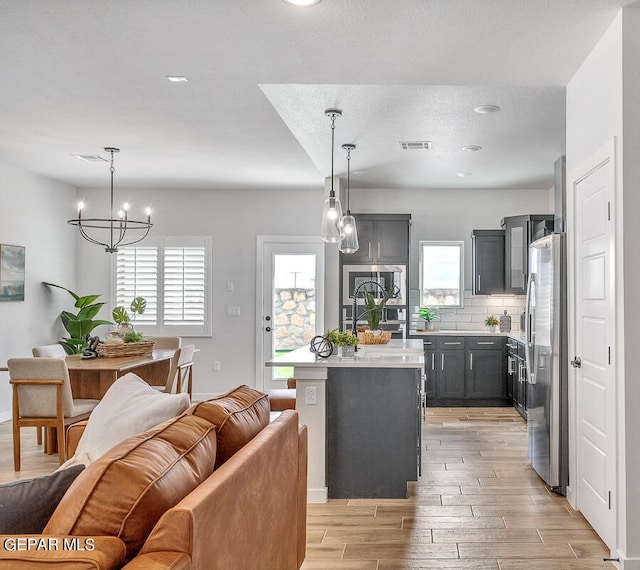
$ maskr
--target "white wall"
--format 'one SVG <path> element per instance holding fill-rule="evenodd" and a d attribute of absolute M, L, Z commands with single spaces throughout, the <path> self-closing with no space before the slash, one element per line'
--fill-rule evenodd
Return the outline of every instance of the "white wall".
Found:
<path fill-rule="evenodd" d="M 116 190 L 116 201 L 128 201 L 133 209 L 139 210 L 148 204 L 153 208 L 153 234 L 157 236 L 181 236 L 200 235 L 213 237 L 213 336 L 209 338 L 196 338 L 192 340 L 200 350 L 195 359 L 193 397 L 200 397 L 221 392 L 243 383 L 255 385 L 255 363 L 256 235 L 318 235 L 320 230 L 320 215 L 322 210 L 323 190 L 314 191 L 197 190 L 181 191 Z M 82 243 L 79 248 L 79 262 L 78 291 L 84 294 L 102 293 L 108 298 L 110 274 L 110 255 L 98 246 Z M 105 208 L 108 197 L 104 191 L 82 190 L 77 193 L 87 204 L 87 213 Z M 241 306 L 240 317 L 225 316 L 227 305 Z M 221 371 L 213 372 L 213 361 L 221 362 Z M 227 292 L 225 284 L 230 281 L 234 283 L 234 292 Z M 103 313 L 106 319 L 110 310 Z"/>
<path fill-rule="evenodd" d="M 73 289 L 76 281 L 76 246 L 74 229 L 65 222 L 71 215 L 76 201 L 74 188 L 0 163 L 0 243 L 25 246 L 26 260 L 25 301 L 0 302 L 0 367 L 5 367 L 8 357 L 31 356 L 31 348 L 36 345 L 55 343 L 65 332 L 58 319 L 61 309 L 66 308 L 67 297 L 51 291 L 40 283 L 46 281 L 63 284 Z M 11 418 L 11 394 L 6 373 L 0 372 L 0 421 Z"/>
<path fill-rule="evenodd" d="M 640 431 L 640 416 L 637 412 L 640 396 L 635 356 L 640 342 L 640 308 L 637 302 L 637 288 L 640 281 L 640 263 L 637 252 L 640 234 L 637 218 L 640 211 L 640 169 L 636 152 L 640 143 L 640 115 L 637 107 L 640 99 L 640 8 L 625 8 L 619 14 L 567 86 L 567 173 L 571 173 L 598 149 L 615 138 L 615 153 L 616 191 L 615 198 L 616 244 L 615 267 L 616 327 L 615 354 L 617 400 L 616 421 L 617 425 L 618 479 L 614 495 L 618 515 L 617 541 L 614 554 L 621 558 L 621 567 L 625 569 L 640 569 L 640 489 L 636 483 L 640 478 L 640 451 L 637 444 L 637 435 Z"/>

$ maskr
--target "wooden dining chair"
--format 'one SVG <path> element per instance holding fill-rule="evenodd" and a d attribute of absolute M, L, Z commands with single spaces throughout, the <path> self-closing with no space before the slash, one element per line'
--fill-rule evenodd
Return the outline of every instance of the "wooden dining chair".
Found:
<path fill-rule="evenodd" d="M 20 471 L 20 428 L 29 426 L 45 428 L 50 445 L 45 440 L 45 446 L 50 450 L 53 446 L 53 434 L 55 429 L 60 464 L 65 460 L 65 426 L 87 419 L 99 400 L 73 399 L 66 361 L 60 358 L 43 358 L 12 358 L 7 361 L 13 396 L 12 410 L 14 462 L 14 471 Z"/>
<path fill-rule="evenodd" d="M 186 379 L 186 391 L 191 399 L 192 393 L 192 377 L 193 357 L 195 350 L 195 345 L 185 345 L 177 349 L 171 360 L 170 369 L 166 385 L 164 391 L 166 393 L 172 393 L 174 384 L 176 384 L 176 393 L 181 393 L 183 390 L 183 384 Z"/>
<path fill-rule="evenodd" d="M 153 341 L 155 344 L 153 349 L 162 350 L 176 349 L 180 347 L 182 341 L 181 337 L 158 336 L 154 337 L 145 337 L 145 341 Z"/>

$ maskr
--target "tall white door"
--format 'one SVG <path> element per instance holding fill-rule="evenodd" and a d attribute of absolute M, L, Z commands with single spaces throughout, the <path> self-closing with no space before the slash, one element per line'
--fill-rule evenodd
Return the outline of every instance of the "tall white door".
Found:
<path fill-rule="evenodd" d="M 614 342 L 615 338 L 614 257 L 614 159 L 610 156 L 573 183 L 575 265 L 574 269 L 575 329 L 575 354 L 580 360 L 580 367 L 575 367 L 577 459 L 577 507 L 610 548 L 615 546 L 616 528 L 615 484 L 616 480 L 615 397 Z"/>
<path fill-rule="evenodd" d="M 293 376 L 292 367 L 268 367 L 263 364 L 273 358 L 309 344 L 311 338 L 323 332 L 323 318 L 324 246 L 319 237 L 304 238 L 300 236 L 284 237 L 260 237 L 258 239 L 258 277 L 259 281 L 257 305 L 257 368 L 259 384 L 264 390 L 286 387 L 286 379 Z"/>

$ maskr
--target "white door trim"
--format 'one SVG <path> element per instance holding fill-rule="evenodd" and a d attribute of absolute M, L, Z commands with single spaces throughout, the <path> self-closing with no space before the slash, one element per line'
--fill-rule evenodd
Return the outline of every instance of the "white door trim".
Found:
<path fill-rule="evenodd" d="M 266 244 L 304 244 L 323 245 L 324 243 L 319 236 L 299 235 L 258 235 L 256 251 L 256 275 L 255 348 L 255 384 L 260 390 L 264 390 L 263 376 L 262 372 L 265 360 L 263 337 L 258 332 L 262 329 L 263 309 L 263 297 L 264 279 L 263 275 L 264 257 L 264 249 Z M 317 289 L 318 296 L 322 299 L 324 295 L 324 284 L 325 278 L 324 247 L 321 247 L 318 266 L 319 270 Z M 320 330 L 324 330 L 324 308 L 317 311 L 316 318 L 317 326 Z"/>
<path fill-rule="evenodd" d="M 576 275 L 578 260 L 576 256 L 576 186 L 586 178 L 608 163 L 612 164 L 612 176 L 611 217 L 617 225 L 616 206 L 619 197 L 617 184 L 616 141 L 613 137 L 579 165 L 571 168 L 567 177 L 567 245 L 568 263 L 567 267 L 568 287 L 568 358 L 572 359 L 578 352 L 576 327 L 578 293 L 576 289 Z M 572 506 L 579 509 L 580 501 L 577 483 L 580 477 L 578 458 L 578 449 L 580 438 L 579 426 L 580 414 L 578 408 L 577 385 L 577 370 L 569 366 L 568 384 L 569 418 L 569 463 L 570 479 L 567 491 L 567 498 Z M 616 472 L 618 468 L 619 417 L 620 407 L 618 400 L 620 392 L 619 379 L 616 374 L 617 363 L 616 347 L 620 346 L 617 331 L 617 294 L 615 282 L 617 266 L 617 256 L 621 254 L 616 246 L 617 228 L 610 232 L 610 269 L 609 273 L 613 322 L 611 373 L 614 379 L 613 383 L 616 421 L 615 437 L 616 441 L 612 449 Z M 618 501 L 617 484 L 617 477 L 612 480 L 614 501 Z M 614 549 L 616 544 L 607 544 L 610 548 Z"/>

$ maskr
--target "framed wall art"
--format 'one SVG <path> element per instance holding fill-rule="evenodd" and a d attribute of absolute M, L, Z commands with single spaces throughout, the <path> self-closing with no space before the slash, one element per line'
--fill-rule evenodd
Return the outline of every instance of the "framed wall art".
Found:
<path fill-rule="evenodd" d="M 0 301 L 24 301 L 25 277 L 25 247 L 20 246 L 0 244 Z"/>

